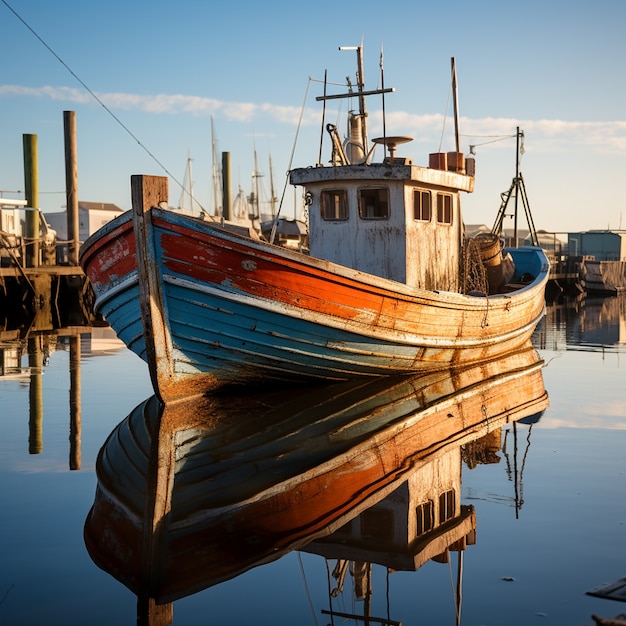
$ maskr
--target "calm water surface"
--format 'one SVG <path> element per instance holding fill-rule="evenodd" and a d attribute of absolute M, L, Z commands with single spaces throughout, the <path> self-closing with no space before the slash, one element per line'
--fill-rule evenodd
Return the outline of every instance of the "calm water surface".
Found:
<path fill-rule="evenodd" d="M 329 610 L 370 615 L 409 624 L 457 624 L 456 585 L 462 581 L 460 623 L 469 626 L 545 624 L 579 626 L 592 623 L 591 614 L 613 616 L 625 610 L 623 603 L 589 596 L 585 591 L 626 576 L 626 321 L 624 301 L 613 300 L 580 302 L 576 307 L 552 306 L 532 341 L 545 363 L 542 377 L 551 402 L 540 418 L 503 426 L 499 431 L 500 449 L 486 461 L 462 465 L 460 503 L 474 507 L 475 529 L 463 552 L 462 571 L 454 551 L 447 563 L 429 559 L 416 571 L 393 571 L 373 565 L 371 604 L 355 598 L 352 575 L 347 572 L 342 590 L 329 604 L 329 590 L 338 584 L 327 576 L 335 563 L 305 550 L 288 552 L 277 560 L 173 602 L 173 624 L 337 624 L 358 622 L 322 613 Z M 139 614 L 137 595 L 93 563 L 84 543 L 83 529 L 96 494 L 96 458 L 107 437 L 133 409 L 152 394 L 146 367 L 103 328 L 72 337 L 71 333 L 34 340 L 21 348 L 5 341 L 0 388 L 0 625 L 56 624 L 79 625 L 135 624 Z"/>

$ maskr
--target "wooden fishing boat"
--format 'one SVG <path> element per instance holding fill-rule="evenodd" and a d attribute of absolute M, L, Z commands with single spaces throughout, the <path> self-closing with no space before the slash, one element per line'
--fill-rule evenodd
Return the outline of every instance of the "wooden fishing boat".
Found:
<path fill-rule="evenodd" d="M 131 180 L 133 210 L 104 226 L 81 246 L 81 263 L 95 290 L 97 307 L 127 346 L 148 363 L 156 392 L 164 401 L 230 383 L 266 383 L 270 381 L 329 381 L 430 371 L 495 357 L 520 346 L 528 339 L 542 315 L 549 263 L 539 245 L 502 250 L 497 232 L 466 241 L 460 203 L 461 193 L 474 191 L 473 159 L 466 159 L 457 146 L 456 152 L 431 154 L 428 167 L 414 165 L 411 159 L 396 156 L 397 147 L 411 138 L 385 135 L 368 142 L 365 97 L 391 90 L 365 91 L 362 79 L 362 50 L 358 47 L 357 91 L 322 98 L 358 96 L 359 112 L 350 114 L 348 139 L 343 146 L 336 128 L 328 124 L 332 147 L 331 164 L 291 170 L 290 183 L 303 187 L 308 207 L 308 254 L 274 245 L 227 223 L 203 220 L 167 210 L 168 189 L 165 177 L 133 176 Z M 373 163 L 375 146 L 383 145 L 386 157 Z"/>
<path fill-rule="evenodd" d="M 455 371 L 442 371 L 419 377 L 385 377 L 309 387 L 287 394 L 283 391 L 236 395 L 225 392 L 162 405 L 155 396 L 140 404 L 111 434 L 98 455 L 96 499 L 85 523 L 85 542 L 93 561 L 137 594 L 144 609 L 169 602 L 234 577 L 255 566 L 273 560 L 335 530 L 392 491 L 430 460 L 515 420 L 545 410 L 548 402 L 543 383 L 540 358 L 530 345 L 503 358 Z"/>

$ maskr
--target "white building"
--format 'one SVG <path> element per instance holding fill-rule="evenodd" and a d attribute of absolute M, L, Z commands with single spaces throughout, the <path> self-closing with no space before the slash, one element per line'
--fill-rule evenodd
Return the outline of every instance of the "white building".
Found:
<path fill-rule="evenodd" d="M 113 203 L 87 202 L 79 201 L 79 238 L 81 243 L 85 241 L 88 237 L 104 225 L 124 211 Z M 56 230 L 59 242 L 66 242 L 68 238 L 67 217 L 67 211 L 60 212 L 45 213 L 46 220 L 54 230 Z"/>

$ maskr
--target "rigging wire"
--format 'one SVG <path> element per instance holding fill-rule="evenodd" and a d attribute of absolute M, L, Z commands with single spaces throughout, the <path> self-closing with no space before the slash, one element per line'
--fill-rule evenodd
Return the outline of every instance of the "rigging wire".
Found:
<path fill-rule="evenodd" d="M 442 150 L 443 141 L 448 114 L 450 101 L 452 92 L 452 83 L 450 83 L 447 98 L 445 109 L 445 113 L 443 121 L 441 134 L 439 147 L 438 151 L 441 152 Z"/>
<path fill-rule="evenodd" d="M 339 82 L 327 81 L 324 79 L 318 79 L 311 77 L 309 77 L 309 81 L 324 84 L 338 86 L 342 87 L 346 87 L 346 83 L 342 82 Z"/>
<path fill-rule="evenodd" d="M 305 574 L 300 551 L 297 551 L 297 555 L 301 573 L 310 610 L 313 617 L 313 620 L 316 625 L 317 626 L 317 620 L 315 615 L 315 611 L 313 605 Z"/>
<path fill-rule="evenodd" d="M 518 479 L 519 483 L 519 497 L 520 503 L 519 508 L 521 508 L 524 502 L 523 476 L 525 468 L 527 456 L 529 452 L 530 446 L 530 441 L 532 429 L 533 424 L 531 423 L 528 430 L 526 440 L 526 448 L 524 452 L 522 460 Z"/>
<path fill-rule="evenodd" d="M 323 144 L 324 133 L 325 121 L 326 108 L 327 82 L 327 70 L 325 70 L 324 77 L 324 90 L 323 94 L 324 98 L 323 100 L 322 119 L 320 134 L 320 140 L 318 160 L 318 165 L 321 165 Z"/>
<path fill-rule="evenodd" d="M 459 622 L 460 610 L 460 606 L 459 602 L 457 598 L 457 591 L 452 570 L 452 566 L 450 554 L 450 549 L 446 547 L 446 552 L 448 568 L 450 580 L 451 588 L 452 588 L 456 618 L 457 620 L 457 625 Z"/>
<path fill-rule="evenodd" d="M 515 134 L 510 135 L 487 135 L 483 136 L 479 135 L 463 135 L 463 137 L 474 137 L 481 138 L 489 137 L 490 139 L 486 141 L 479 143 L 474 144 L 470 144 L 470 154 L 475 154 L 474 149 L 478 147 L 516 137 L 517 135 Z M 524 152 L 523 143 L 520 150 L 521 154 L 525 153 Z"/>
<path fill-rule="evenodd" d="M 387 622 L 389 623 L 391 622 L 390 599 L 390 568 L 386 568 L 386 602 L 387 618 Z"/>
<path fill-rule="evenodd" d="M 297 127 L 291 152 L 287 171 L 285 176 L 285 180 L 278 209 L 274 221 L 270 237 L 270 243 L 273 243 L 275 238 L 279 217 L 282 209 L 286 191 L 289 180 L 289 171 L 291 170 L 299 133 L 301 128 L 302 121 L 311 80 L 310 76 L 305 91 Z"/>
<path fill-rule="evenodd" d="M 26 21 L 6 0 L 0 0 L 15 16 L 40 42 L 61 64 L 78 82 L 90 95 L 122 128 L 167 175 L 184 191 L 184 186 L 146 146 L 142 142 L 112 111 L 97 95 L 68 65 L 51 47 Z M 200 209 L 203 209 L 199 202 Z"/>
<path fill-rule="evenodd" d="M 329 613 L 331 620 L 331 626 L 334 626 L 334 616 L 332 608 L 332 600 L 333 594 L 332 594 L 330 578 L 331 576 L 328 561 L 329 560 L 325 559 L 326 568 L 327 572 L 327 585 L 328 589 L 329 607 L 330 610 Z"/>

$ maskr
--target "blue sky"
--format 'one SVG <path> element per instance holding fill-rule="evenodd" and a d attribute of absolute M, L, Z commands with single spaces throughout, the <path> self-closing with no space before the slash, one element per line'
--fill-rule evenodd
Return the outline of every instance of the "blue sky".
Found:
<path fill-rule="evenodd" d="M 170 202 L 178 205 L 188 156 L 192 158 L 194 194 L 202 205 L 212 212 L 212 117 L 219 152 L 230 151 L 233 194 L 239 185 L 249 193 L 256 149 L 264 187 L 269 191 L 269 160 L 271 156 L 276 190 L 281 196 L 288 167 L 313 165 L 319 152 L 321 107 L 314 98 L 322 93 L 325 69 L 330 82 L 341 82 L 355 73 L 355 54 L 337 48 L 364 43 L 366 87 L 380 86 L 379 55 L 384 48 L 384 84 L 397 90 L 385 98 L 386 133 L 415 137 L 397 153 L 426 166 L 429 152 L 454 149 L 449 58 L 456 57 L 463 152 L 476 145 L 477 175 L 475 192 L 464 198 L 465 222 L 492 224 L 500 204 L 500 194 L 509 188 L 515 169 L 515 130 L 518 125 L 526 133 L 521 167 L 536 226 L 551 231 L 626 228 L 626 204 L 623 191 L 626 167 L 626 3 L 622 0 L 461 1 L 327 2 L 212 3 L 196 0 L 171 2 L 55 0 L 0 0 L 0 22 L 3 34 L 0 57 L 0 188 L 7 197 L 24 188 L 22 134 L 38 135 L 41 209 L 55 212 L 65 206 L 64 183 L 63 110 L 76 110 L 80 200 L 130 205 L 130 175 L 170 173 Z M 369 99 L 370 138 L 382 133 L 380 99 Z M 70 68 L 71 72 L 21 23 L 10 6 Z M 283 213 L 293 215 L 293 191 L 287 190 Z M 327 121 L 339 120 L 337 100 L 327 108 Z M 97 95 L 119 122 L 84 88 L 71 71 Z M 329 141 L 324 137 L 324 161 L 329 157 Z M 300 114 L 303 122 L 294 146 Z"/>

